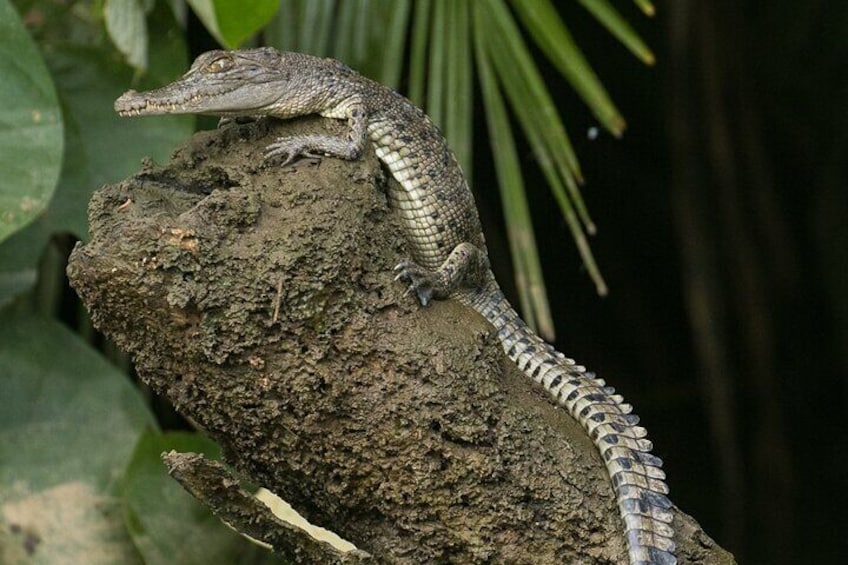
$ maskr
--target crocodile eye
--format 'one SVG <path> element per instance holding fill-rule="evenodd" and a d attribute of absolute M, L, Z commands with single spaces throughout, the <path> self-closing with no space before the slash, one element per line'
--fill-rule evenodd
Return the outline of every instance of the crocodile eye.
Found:
<path fill-rule="evenodd" d="M 221 57 L 211 62 L 205 67 L 204 71 L 211 73 L 216 73 L 228 70 L 233 67 L 233 60 L 229 57 Z"/>

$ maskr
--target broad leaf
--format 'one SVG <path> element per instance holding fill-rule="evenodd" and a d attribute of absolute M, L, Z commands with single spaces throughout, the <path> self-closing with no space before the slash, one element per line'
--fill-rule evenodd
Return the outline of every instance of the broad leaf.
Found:
<path fill-rule="evenodd" d="M 148 38 L 144 6 L 141 0 L 106 0 L 104 7 L 104 16 L 106 28 L 113 42 L 124 55 L 128 63 L 135 68 L 143 70 L 147 67 L 147 54 Z"/>
<path fill-rule="evenodd" d="M 207 29 L 223 46 L 229 49 L 234 49 L 238 47 L 247 39 L 251 37 L 271 21 L 278 8 L 280 0 L 187 0 L 189 4 Z"/>
<path fill-rule="evenodd" d="M 0 218 L 0 242 L 35 219 L 46 207 L 54 191 L 59 174 L 62 150 L 62 123 L 56 94 L 45 64 L 15 11 L 7 0 L 0 0 L 0 105 Z"/>
<path fill-rule="evenodd" d="M 194 119 L 189 116 L 169 116 L 146 120 L 121 118 L 113 110 L 113 101 L 133 83 L 133 69 L 116 61 L 114 50 L 105 47 L 62 44 L 60 48 L 47 50 L 47 59 L 62 103 L 65 120 L 65 155 L 62 161 L 55 155 L 55 161 L 63 164 L 58 188 L 49 207 L 35 222 L 0 245 L 0 306 L 32 285 L 35 279 L 37 263 L 46 242 L 55 233 L 69 232 L 82 239 L 87 233 L 86 207 L 91 193 L 105 183 L 117 181 L 135 172 L 146 155 L 161 161 L 167 160 L 176 145 L 187 138 L 193 130 Z M 166 6 L 161 6 L 151 20 L 151 66 L 147 75 L 136 88 L 151 88 L 169 81 L 184 71 L 187 65 L 184 40 L 180 34 L 174 33 L 176 25 Z"/>
<path fill-rule="evenodd" d="M 0 539 L 0 553 L 7 563 L 140 563 L 134 548 L 126 533 L 114 487 L 130 459 L 132 448 L 144 428 L 155 425 L 137 391 L 123 375 L 63 326 L 54 321 L 26 314 L 16 314 L 0 310 L 0 400 L 0 531 L 12 533 Z M 29 546 L 33 551 L 18 551 Z"/>

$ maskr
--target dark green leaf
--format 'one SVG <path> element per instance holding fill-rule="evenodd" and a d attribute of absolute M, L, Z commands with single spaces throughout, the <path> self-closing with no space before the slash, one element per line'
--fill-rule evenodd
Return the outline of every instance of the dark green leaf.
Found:
<path fill-rule="evenodd" d="M 594 225 L 589 217 L 577 186 L 580 174 L 576 159 L 555 106 L 509 12 L 500 0 L 491 0 L 484 5 L 478 5 L 474 16 L 484 21 L 477 30 L 486 36 L 485 42 L 491 55 L 491 60 L 540 166 L 565 218 L 588 272 L 595 283 L 599 294 L 606 294 L 607 290 L 596 264 L 581 226 L 581 220 L 591 234 L 594 230 Z"/>
<path fill-rule="evenodd" d="M 188 137 L 193 129 L 194 119 L 188 116 L 170 116 L 147 120 L 120 118 L 112 108 L 114 100 L 133 83 L 133 71 L 115 59 L 113 51 L 105 47 L 83 46 L 69 44 L 51 48 L 46 55 L 63 107 L 65 126 L 65 152 L 59 185 L 49 207 L 35 222 L 0 245 L 0 305 L 27 288 L 35 281 L 36 266 L 46 241 L 56 232 L 69 232 L 83 239 L 87 231 L 86 207 L 91 193 L 105 183 L 116 181 L 136 171 L 145 155 L 165 161 L 176 145 Z M 187 64 L 182 36 L 174 32 L 177 27 L 167 7 L 161 6 L 151 20 L 151 68 L 138 87 L 149 88 L 160 85 L 184 71 Z"/>
<path fill-rule="evenodd" d="M 546 55 L 558 68 L 593 111 L 603 125 L 615 135 L 620 136 L 625 126 L 625 122 L 577 45 L 554 7 L 549 0 L 512 0 L 512 4 L 524 24 L 531 33 L 533 39 Z"/>
<path fill-rule="evenodd" d="M 612 7 L 607 0 L 579 0 L 582 5 L 617 38 L 635 55 L 646 64 L 653 65 L 655 61 L 655 57 L 653 53 L 644 43 L 638 35 L 621 15 Z"/>
<path fill-rule="evenodd" d="M 554 330 L 547 298 L 533 227 L 514 139 L 503 99 L 485 49 L 485 32 L 475 28 L 475 52 L 490 140 L 501 197 L 511 254 L 514 265 L 517 289 L 525 321 L 547 339 L 554 339 Z M 475 18 L 475 23 L 478 28 L 483 18 Z"/>
<path fill-rule="evenodd" d="M 187 0 L 190 5 L 209 32 L 225 47 L 229 49 L 235 49 L 270 22 L 277 10 L 280 0 Z"/>
<path fill-rule="evenodd" d="M 106 28 L 113 42 L 124 55 L 128 64 L 137 69 L 144 70 L 147 66 L 147 55 L 148 39 L 144 6 L 139 0 L 106 0 L 104 7 L 104 16 Z"/>
<path fill-rule="evenodd" d="M 0 105 L 0 197 L 0 242 L 35 219 L 47 206 L 54 191 L 59 174 L 62 150 L 62 124 L 58 102 L 53 85 L 42 58 L 23 26 L 17 14 L 7 0 L 0 0 Z"/>
<path fill-rule="evenodd" d="M 217 458 L 219 449 L 211 440 L 197 434 L 187 433 L 160 433 L 149 430 L 143 434 L 134 451 L 122 483 L 121 492 L 127 528 L 146 565 L 172 565 L 203 563 L 235 563 L 249 542 L 225 525 L 170 477 L 160 457 L 162 453 L 173 449 L 182 452 L 202 453 L 212 458 Z"/>
<path fill-rule="evenodd" d="M 420 0 L 416 3 L 412 26 L 412 42 L 409 67 L 410 73 L 408 95 L 409 99 L 417 105 L 423 107 L 425 103 L 424 95 L 426 82 L 425 74 L 427 54 L 427 40 L 429 36 L 429 31 L 432 9 L 431 0 Z"/>
<path fill-rule="evenodd" d="M 0 397 L 4 400 L 0 414 L 0 532 L 18 531 L 20 539 L 6 538 L 9 547 L 0 547 L 0 555 L 6 556 L 23 542 L 26 535 L 36 535 L 39 563 L 141 563 L 125 530 L 114 488 L 129 460 L 133 446 L 144 428 L 155 425 L 137 391 L 126 378 L 63 326 L 53 321 L 26 314 L 14 314 L 8 310 L 0 311 Z"/>

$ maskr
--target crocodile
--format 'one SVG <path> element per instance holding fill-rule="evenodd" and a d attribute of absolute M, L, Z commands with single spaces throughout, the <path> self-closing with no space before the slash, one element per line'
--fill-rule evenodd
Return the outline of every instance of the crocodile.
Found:
<path fill-rule="evenodd" d="M 143 92 L 130 90 L 115 101 L 114 108 L 122 116 L 173 114 L 199 114 L 217 116 L 223 120 L 266 117 L 284 119 L 313 114 L 348 122 L 345 136 L 317 134 L 280 137 L 266 147 L 265 158 L 279 161 L 283 166 L 300 157 L 332 157 L 350 160 L 360 157 L 370 141 L 379 159 L 397 182 L 388 187 L 388 206 L 399 217 L 411 257 L 395 266 L 396 276 L 425 307 L 433 299 L 454 299 L 478 312 L 494 326 L 505 353 L 530 378 L 545 388 L 559 406 L 563 407 L 585 428 L 604 460 L 615 493 L 631 565 L 672 565 L 677 563 L 672 525 L 674 509 L 669 497 L 661 459 L 651 453 L 653 447 L 631 406 L 601 379 L 545 342 L 524 323 L 501 291 L 490 268 L 484 236 L 473 197 L 458 162 L 438 128 L 422 110 L 394 90 L 361 75 L 336 60 L 266 48 L 208 52 L 199 56 L 184 76 L 159 89 Z"/>

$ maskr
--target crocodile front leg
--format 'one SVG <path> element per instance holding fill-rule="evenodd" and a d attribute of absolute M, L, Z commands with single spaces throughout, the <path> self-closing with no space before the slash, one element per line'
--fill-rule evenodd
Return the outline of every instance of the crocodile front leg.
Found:
<path fill-rule="evenodd" d="M 403 261 L 396 266 L 394 270 L 398 273 L 395 278 L 409 284 L 408 293 L 415 293 L 421 304 L 425 306 L 433 299 L 443 299 L 448 297 L 456 290 L 460 288 L 472 288 L 479 287 L 485 281 L 489 266 L 489 261 L 485 252 L 467 241 L 456 246 L 445 261 L 435 271 L 424 268 L 410 260 Z"/>
<path fill-rule="evenodd" d="M 343 137 L 316 134 L 278 138 L 275 142 L 267 146 L 265 154 L 265 159 L 282 158 L 281 166 L 285 166 L 298 157 L 302 156 L 316 158 L 327 156 L 335 157 L 347 160 L 353 160 L 359 157 L 364 149 L 367 138 L 367 115 L 365 105 L 359 97 L 351 97 L 331 108 L 315 112 L 324 117 L 346 119 L 350 128 L 347 136 Z"/>

